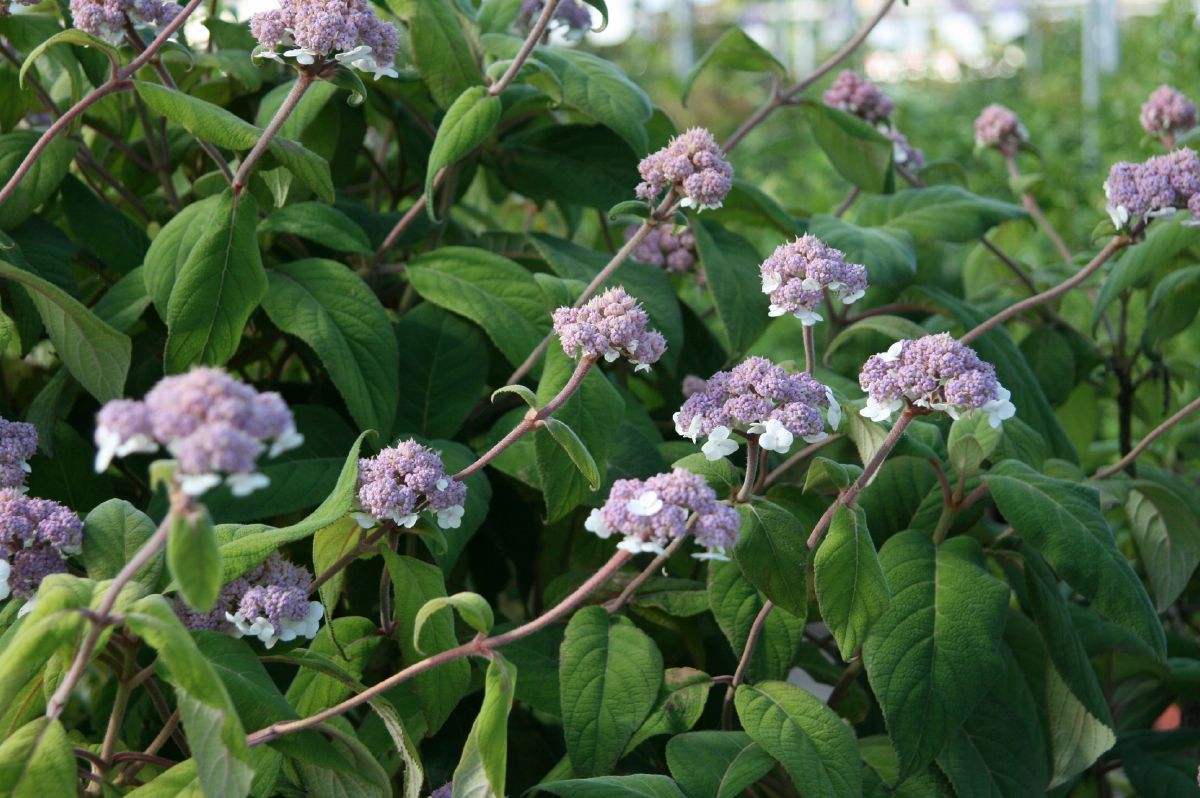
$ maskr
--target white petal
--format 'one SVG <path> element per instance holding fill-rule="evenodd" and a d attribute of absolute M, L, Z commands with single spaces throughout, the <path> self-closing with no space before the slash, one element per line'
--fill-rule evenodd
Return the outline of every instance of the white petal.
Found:
<path fill-rule="evenodd" d="M 365 512 L 352 512 L 350 515 L 362 529 L 370 529 L 378 526 L 378 520 L 373 516 Z"/>
<path fill-rule="evenodd" d="M 466 509 L 461 505 L 455 505 L 444 509 L 435 511 L 439 527 L 444 528 L 459 528 L 461 525 L 461 520 Z"/>
<path fill-rule="evenodd" d="M 268 456 L 273 458 L 287 451 L 298 447 L 304 443 L 304 436 L 292 427 L 285 431 L 273 441 L 269 451 Z"/>
<path fill-rule="evenodd" d="M 795 318 L 801 321 L 804 326 L 813 326 L 817 323 L 823 321 L 823 317 L 817 312 L 805 309 L 801 309 L 793 314 Z"/>
<path fill-rule="evenodd" d="M 637 499 L 630 500 L 627 505 L 629 511 L 634 514 L 645 517 L 654 515 L 662 509 L 663 503 L 656 491 L 646 491 L 640 495 Z"/>
<path fill-rule="evenodd" d="M 901 340 L 894 343 L 885 351 L 877 356 L 884 362 L 894 362 L 900 359 L 904 347 L 905 341 Z"/>
<path fill-rule="evenodd" d="M 244 497 L 259 489 L 269 486 L 270 478 L 264 474 L 258 473 L 239 474 L 229 474 L 225 481 L 230 488 L 232 495 L 239 497 Z"/>
<path fill-rule="evenodd" d="M 37 597 L 34 596 L 23 604 L 19 609 L 16 616 L 19 618 L 26 616 L 34 610 L 37 602 Z"/>
<path fill-rule="evenodd" d="M 220 475 L 214 474 L 199 474 L 197 475 L 180 475 L 178 478 L 179 485 L 184 494 L 191 496 L 199 496 L 221 483 Z"/>
<path fill-rule="evenodd" d="M 833 393 L 832 389 L 826 386 L 826 394 L 829 402 L 829 406 L 827 410 L 827 420 L 831 429 L 837 430 L 840 425 L 842 416 L 842 412 L 840 404 Z"/>
<path fill-rule="evenodd" d="M 9 583 L 9 578 L 11 571 L 11 565 L 6 560 L 0 559 L 0 600 L 8 598 L 11 593 L 11 589 Z"/>
<path fill-rule="evenodd" d="M 365 56 L 369 56 L 372 52 L 372 47 L 364 45 L 360 45 L 350 50 L 335 54 L 334 58 L 339 62 L 353 62 Z"/>
<path fill-rule="evenodd" d="M 771 293 L 781 285 L 781 280 L 779 274 L 772 272 L 764 272 L 761 276 L 761 280 L 762 292 L 767 294 Z"/>
<path fill-rule="evenodd" d="M 595 534 L 602 539 L 606 539 L 611 536 L 612 531 L 603 520 L 600 509 L 596 508 L 591 511 L 584 524 L 585 529 Z"/>
<path fill-rule="evenodd" d="M 97 447 L 97 451 L 94 463 L 94 469 L 96 473 L 102 473 L 107 470 L 113 459 L 120 442 L 119 435 L 105 427 L 101 426 L 96 428 L 94 436 L 94 441 Z"/>

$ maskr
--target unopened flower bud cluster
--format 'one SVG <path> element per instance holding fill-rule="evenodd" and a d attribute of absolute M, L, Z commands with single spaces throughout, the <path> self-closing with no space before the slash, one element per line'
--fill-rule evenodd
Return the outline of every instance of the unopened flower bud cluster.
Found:
<path fill-rule="evenodd" d="M 975 136 L 976 146 L 980 148 L 989 147 L 994 148 L 1006 156 L 1015 156 L 1022 145 L 1029 140 L 1029 133 L 1014 112 L 1001 104 L 992 104 L 985 108 L 975 122 Z"/>
<path fill-rule="evenodd" d="M 1197 106 L 1182 93 L 1167 85 L 1160 85 L 1150 96 L 1141 108 L 1140 120 L 1143 128 L 1152 135 L 1173 137 L 1191 130 L 1197 125 Z"/>
<path fill-rule="evenodd" d="M 581 357 L 595 359 L 603 358 L 610 363 L 622 356 L 635 365 L 635 370 L 646 370 L 660 359 L 666 348 L 666 340 L 659 331 L 648 329 L 649 316 L 637 300 L 620 287 L 613 287 L 579 307 L 560 307 L 553 313 L 553 326 L 565 353 L 574 358 Z"/>
<path fill-rule="evenodd" d="M 956 419 L 962 414 L 977 409 L 986 413 L 993 428 L 1015 415 L 1015 406 L 1009 401 L 1011 393 L 998 382 L 993 366 L 981 360 L 973 350 L 945 332 L 913 340 L 909 339 L 898 341 L 887 350 L 868 359 L 860 374 L 860 386 L 868 395 L 868 402 L 859 414 L 876 421 L 887 421 L 907 404 L 933 411 L 942 411 Z"/>
<path fill-rule="evenodd" d="M 593 510 L 585 523 L 585 528 L 605 539 L 614 534 L 623 536 L 618 548 L 634 553 L 648 552 L 661 553 L 670 542 L 691 532 L 705 553 L 693 555 L 700 559 L 727 559 L 727 552 L 738 541 L 739 515 L 735 509 L 718 501 L 715 493 L 703 478 L 686 469 L 676 468 L 672 472 L 658 474 L 645 480 L 625 479 L 614 482 L 608 498 L 601 508 Z"/>
<path fill-rule="evenodd" d="M 850 304 L 863 296 L 867 287 L 867 275 L 865 266 L 846 262 L 844 254 L 835 248 L 826 245 L 814 236 L 807 234 L 792 242 L 779 246 L 760 266 L 762 292 L 771 296 L 769 315 L 773 317 L 791 313 L 806 326 L 811 326 L 823 318 L 817 311 L 827 292 L 836 296 L 845 304 Z"/>
<path fill-rule="evenodd" d="M 438 452 L 408 439 L 385 449 L 376 456 L 360 459 L 357 498 L 360 509 L 355 516 L 361 526 L 369 529 L 385 519 L 407 529 L 415 525 L 422 510 L 433 511 L 440 528 L 458 528 L 463 517 L 467 485 L 448 476 Z"/>
<path fill-rule="evenodd" d="M 591 27 L 592 21 L 591 13 L 586 6 L 576 0 L 560 0 L 552 13 L 550 28 L 559 30 L 567 40 L 580 41 Z M 545 0 L 523 0 L 516 22 L 517 28 L 524 31 L 531 30 L 545 7 Z"/>
<path fill-rule="evenodd" d="M 732 185 L 733 167 L 725 160 L 723 152 L 710 132 L 701 128 L 692 128 L 672 139 L 666 147 L 643 158 L 638 167 L 642 182 L 636 189 L 637 198 L 654 203 L 664 192 L 673 188 L 681 198 L 680 205 L 700 210 L 720 208 Z"/>
<path fill-rule="evenodd" d="M 324 611 L 321 603 L 308 598 L 313 579 L 308 569 L 286 562 L 278 553 L 273 553 L 266 562 L 223 587 L 214 608 L 207 613 L 200 613 L 181 603 L 177 604 L 177 612 L 186 627 L 193 630 L 225 632 L 235 637 L 251 636 L 259 639 L 269 650 L 279 641 L 287 642 L 302 637 L 311 639 L 316 636 Z"/>
<path fill-rule="evenodd" d="M 398 44 L 398 33 L 392 25 L 379 19 L 371 3 L 366 0 L 281 0 L 278 8 L 254 14 L 250 21 L 250 30 L 259 43 L 256 55 L 277 60 L 293 58 L 301 65 L 311 65 L 332 56 L 336 61 L 374 75 L 375 79 L 386 76 L 397 77 L 393 63 Z M 277 51 L 281 46 L 287 49 L 280 55 Z"/>
<path fill-rule="evenodd" d="M 830 389 L 805 372 L 793 374 L 761 357 L 751 357 L 731 370 L 718 372 L 708 379 L 702 389 L 694 390 L 673 418 L 677 434 L 695 441 L 700 437 L 708 438 L 701 449 L 709 460 L 716 460 L 735 452 L 739 446 L 730 436 L 735 432 L 758 435 L 759 445 L 768 450 L 786 454 L 797 437 L 811 443 L 827 437 L 822 410 L 826 410 L 830 427 L 836 429 L 840 421 L 840 408 Z"/>
<path fill-rule="evenodd" d="M 911 145 L 906 137 L 889 119 L 896 105 L 876 84 L 852 70 L 843 70 L 830 88 L 823 93 L 822 99 L 826 105 L 845 111 L 859 117 L 872 124 L 893 143 L 893 159 L 896 164 L 912 172 L 918 171 L 925 166 L 925 157 L 922 150 Z"/>
<path fill-rule="evenodd" d="M 160 25 L 169 24 L 182 10 L 181 6 L 170 0 L 71 0 L 70 9 L 74 27 L 99 38 L 111 42 L 119 41 L 124 35 L 126 23 L 142 23 Z M 37 3 L 17 0 L 26 5 L 34 5 Z"/>
<path fill-rule="evenodd" d="M 682 274 L 692 271 L 697 259 L 694 234 L 686 228 L 676 235 L 668 226 L 657 226 L 652 229 L 633 251 L 632 256 L 634 260 L 662 268 L 667 272 Z M 638 226 L 632 226 L 625 229 L 625 237 L 628 241 L 638 231 Z"/>
<path fill-rule="evenodd" d="M 1178 209 L 1188 209 L 1194 221 L 1200 220 L 1200 159 L 1192 149 L 1183 148 L 1166 155 L 1152 157 L 1143 163 L 1121 162 L 1114 164 L 1104 185 L 1108 213 L 1117 227 L 1122 228 L 1139 219 L 1175 214 Z"/>
<path fill-rule="evenodd" d="M 235 496 L 243 496 L 269 484 L 269 477 L 257 472 L 257 459 L 266 451 L 272 458 L 303 443 L 303 437 L 296 430 L 292 414 L 278 392 L 260 393 L 219 369 L 202 367 L 182 375 L 163 378 L 141 401 L 115 400 L 106 404 L 98 414 L 94 439 L 97 447 L 96 470 L 102 473 L 114 458 L 137 453 L 153 453 L 164 447 L 177 462 L 176 478 L 183 492 L 196 497 L 224 481 Z"/>
<path fill-rule="evenodd" d="M 36 452 L 38 444 L 38 437 L 36 429 L 33 425 L 22 422 L 13 422 L 0 418 L 0 489 L 17 489 L 23 492 L 26 477 L 30 470 L 28 461 Z"/>

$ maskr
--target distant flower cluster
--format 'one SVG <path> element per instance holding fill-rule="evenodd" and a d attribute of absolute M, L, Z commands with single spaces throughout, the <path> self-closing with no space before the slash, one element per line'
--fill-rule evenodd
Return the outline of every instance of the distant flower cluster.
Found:
<path fill-rule="evenodd" d="M 1135 220 L 1173 214 L 1179 209 L 1189 209 L 1194 221 L 1200 221 L 1200 159 L 1192 149 L 1183 148 L 1167 155 L 1152 157 L 1143 163 L 1121 162 L 1114 164 L 1104 185 L 1108 212 L 1117 228 L 1125 228 Z"/>
<path fill-rule="evenodd" d="M 922 169 L 926 164 L 924 151 L 911 145 L 906 136 L 894 127 L 883 127 L 880 131 L 893 142 L 893 157 L 896 164 L 905 168 L 912 172 L 916 172 Z"/>
<path fill-rule="evenodd" d="M 169 24 L 182 10 L 181 6 L 168 0 L 71 0 L 70 9 L 74 27 L 106 41 L 115 42 L 124 37 L 126 23 Z M 17 0 L 26 5 L 36 5 L 36 1 Z"/>
<path fill-rule="evenodd" d="M 257 472 L 257 459 L 266 451 L 272 458 L 303 443 L 303 436 L 297 432 L 292 414 L 278 392 L 260 393 L 219 369 L 201 367 L 182 375 L 163 378 L 141 401 L 119 400 L 109 401 L 98 414 L 94 439 L 97 449 L 95 467 L 98 473 L 106 470 L 113 458 L 138 453 L 153 453 L 164 447 L 178 463 L 176 478 L 183 493 L 196 497 L 224 481 L 235 496 L 244 496 L 269 484 L 269 477 Z"/>
<path fill-rule="evenodd" d="M 735 509 L 718 501 L 715 493 L 701 477 L 685 469 L 677 468 L 671 472 L 658 474 L 645 480 L 627 479 L 615 481 L 603 507 L 592 511 L 584 527 L 605 540 L 615 533 L 624 536 L 617 548 L 635 553 L 646 552 L 661 553 L 670 542 L 691 532 L 705 553 L 693 555 L 700 559 L 728 559 L 727 552 L 738 541 L 739 515 Z"/>
<path fill-rule="evenodd" d="M 595 297 L 581 307 L 560 307 L 553 313 L 553 326 L 565 353 L 570 356 L 613 361 L 623 356 L 635 366 L 635 370 L 648 370 L 651 365 L 659 360 L 666 348 L 666 340 L 660 332 L 648 329 L 649 316 L 634 297 L 620 287 L 614 287 Z"/>
<path fill-rule="evenodd" d="M 463 517 L 467 487 L 464 483 L 453 479 L 447 474 L 440 454 L 409 439 L 384 449 L 376 457 L 360 459 L 357 498 L 361 511 L 354 514 L 362 528 L 370 528 L 385 520 L 410 529 L 417 521 L 422 510 L 432 511 L 441 528 L 458 528 Z"/>
<path fill-rule="evenodd" d="M 660 267 L 669 272 L 680 274 L 691 272 L 697 259 L 694 236 L 690 230 L 685 229 L 677 235 L 668 226 L 658 226 L 651 229 L 649 233 L 634 250 L 632 257 L 639 262 Z M 625 229 L 626 240 L 631 239 L 639 227 L 632 226 Z"/>
<path fill-rule="evenodd" d="M 12 596 L 23 599 L 33 598 L 42 579 L 51 574 L 67 572 L 66 561 L 69 556 L 81 552 L 83 524 L 77 515 L 67 507 L 51 500 L 25 497 L 17 488 L 0 488 L 0 600 Z M 27 603 L 19 612 L 23 615 L 32 609 L 32 603 Z"/>
<path fill-rule="evenodd" d="M 720 208 L 732 185 L 733 168 L 724 158 L 723 152 L 710 132 L 701 128 L 693 128 L 675 137 L 666 147 L 643 158 L 638 167 L 643 182 L 636 189 L 637 198 L 653 203 L 665 191 L 673 188 L 682 199 L 680 203 L 682 207 L 693 207 L 699 210 Z"/>
<path fill-rule="evenodd" d="M 1150 96 L 1141 108 L 1140 120 L 1143 127 L 1147 132 L 1157 136 L 1173 138 L 1194 128 L 1197 122 L 1197 106 L 1182 93 L 1167 85 L 1160 85 Z"/>
<path fill-rule="evenodd" d="M 332 56 L 337 62 L 374 75 L 375 79 L 398 76 L 393 64 L 398 44 L 398 33 L 392 25 L 379 19 L 369 0 L 281 0 L 278 8 L 254 14 L 250 20 L 250 30 L 259 43 L 255 55 L 281 61 L 285 58 L 294 58 L 299 65 L 311 65 Z M 276 51 L 281 47 L 288 48 L 281 54 Z"/>
<path fill-rule="evenodd" d="M 0 489 L 17 489 L 23 492 L 26 477 L 30 470 L 28 460 L 35 454 L 38 444 L 38 437 L 36 429 L 33 425 L 22 422 L 12 422 L 0 418 Z"/>
<path fill-rule="evenodd" d="M 580 40 L 592 26 L 592 17 L 588 8 L 576 0 L 560 0 L 554 10 L 551 20 L 550 27 L 561 31 L 566 38 L 576 41 Z M 545 7 L 545 0 L 523 0 L 516 22 L 517 27 L 526 31 L 531 30 Z"/>
<path fill-rule="evenodd" d="M 751 357 L 731 370 L 718 372 L 708 379 L 702 387 L 695 384 L 680 410 L 673 417 L 677 434 L 695 441 L 700 437 L 708 438 L 701 449 L 709 460 L 717 460 L 735 452 L 739 446 L 730 436 L 735 432 L 758 435 L 759 445 L 765 449 L 782 453 L 788 452 L 797 436 L 810 443 L 825 439 L 825 421 L 820 410 L 826 410 L 830 427 L 836 429 L 840 422 L 840 408 L 830 389 L 805 372 L 793 374 L 761 357 Z"/>
<path fill-rule="evenodd" d="M 176 608 L 183 624 L 191 630 L 224 632 L 239 638 L 244 636 L 257 637 L 269 650 L 279 641 L 287 642 L 302 637 L 311 639 L 316 636 L 324 611 L 320 602 L 307 599 L 314 578 L 307 569 L 286 561 L 277 553 L 273 553 L 266 562 L 223 587 L 214 608 L 207 613 L 200 613 L 181 603 Z"/>
<path fill-rule="evenodd" d="M 1006 156 L 1015 156 L 1022 145 L 1029 140 L 1028 132 L 1014 112 L 1001 104 L 992 104 L 985 108 L 975 122 L 975 136 L 976 146 L 980 148 L 991 147 L 996 149 Z"/>
<path fill-rule="evenodd" d="M 830 88 L 823 93 L 823 100 L 826 105 L 851 113 L 871 123 L 875 123 L 890 117 L 895 108 L 894 102 L 873 83 L 861 75 L 851 70 L 844 70 L 839 74 Z"/>
<path fill-rule="evenodd" d="M 997 381 L 994 366 L 981 360 L 973 350 L 945 332 L 912 340 L 899 340 L 887 350 L 868 359 L 860 374 L 860 386 L 868 395 L 867 405 L 859 413 L 875 421 L 886 421 L 907 403 L 933 411 L 942 411 L 956 419 L 963 413 L 978 409 L 988 415 L 991 426 L 996 427 L 1015 414 L 1015 406 L 1009 401 L 1011 394 Z"/>
<path fill-rule="evenodd" d="M 762 292 L 770 296 L 769 316 L 781 316 L 790 312 L 806 326 L 811 326 L 823 318 L 817 311 L 828 292 L 836 296 L 845 304 L 850 304 L 863 296 L 867 287 L 867 275 L 865 266 L 846 262 L 844 253 L 826 245 L 814 236 L 807 234 L 791 242 L 779 246 L 760 266 Z"/>

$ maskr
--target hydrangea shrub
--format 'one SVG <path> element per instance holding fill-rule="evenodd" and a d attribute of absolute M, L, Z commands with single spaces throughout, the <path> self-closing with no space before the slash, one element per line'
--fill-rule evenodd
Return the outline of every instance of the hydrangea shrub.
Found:
<path fill-rule="evenodd" d="M 891 0 L 812 75 L 792 75 L 741 30 L 724 32 L 687 78 L 684 94 L 728 68 L 765 73 L 762 105 L 744 119 L 700 120 L 663 111 L 631 77 L 581 44 L 586 31 L 607 21 L 605 3 L 568 0 L 286 0 L 241 20 L 211 4 L 112 0 L 51 5 L 0 1 L 0 96 L 23 98 L 0 117 L 0 796 L 270 796 L 798 796 L 810 798 L 1194 795 L 1200 499 L 1196 433 L 1200 161 L 1191 147 L 1197 109 L 1180 89 L 1153 85 L 1126 124 L 1145 130 L 1145 151 L 1088 187 L 1096 231 L 1086 240 L 1060 235 L 1039 204 L 1035 131 L 1001 104 L 941 130 L 978 148 L 968 170 L 1007 169 L 1009 196 L 972 194 L 904 123 L 905 106 L 850 66 L 857 45 L 893 9 Z M 797 212 L 742 175 L 764 118 L 787 115 L 813 134 L 770 149 L 806 166 L 825 158 L 847 186 L 841 204 Z M 188 41 L 183 24 L 202 19 L 208 41 Z M 966 285 L 984 266 L 992 283 Z"/>

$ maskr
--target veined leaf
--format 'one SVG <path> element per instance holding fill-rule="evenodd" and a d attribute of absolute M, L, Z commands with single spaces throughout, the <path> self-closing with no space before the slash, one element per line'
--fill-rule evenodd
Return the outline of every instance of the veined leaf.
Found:
<path fill-rule="evenodd" d="M 353 221 L 335 207 L 318 202 L 303 202 L 284 206 L 274 211 L 258 225 L 258 232 L 277 233 L 289 233 L 337 251 L 369 255 L 373 250 L 365 232 Z"/>
<path fill-rule="evenodd" d="M 740 533 L 733 551 L 734 558 L 746 579 L 773 602 L 798 618 L 806 618 L 808 609 L 808 590 L 806 574 L 809 550 L 806 544 L 807 533 L 794 515 L 783 508 L 763 499 L 756 499 L 750 503 L 736 505 L 741 517 Z"/>
<path fill-rule="evenodd" d="M 702 263 L 717 313 L 725 333 L 725 342 L 731 355 L 743 354 L 766 328 L 769 300 L 761 290 L 758 267 L 760 259 L 753 246 L 743 238 L 714 223 L 698 220 L 692 225 L 698 257 Z"/>
<path fill-rule="evenodd" d="M 481 73 L 461 25 L 446 0 L 389 0 L 389 5 L 397 15 L 409 18 L 410 34 L 413 50 L 413 61 L 435 101 L 443 108 L 449 108 L 468 87 L 481 84 Z"/>
<path fill-rule="evenodd" d="M 873 626 L 888 609 L 892 598 L 871 537 L 867 529 L 865 512 L 860 509 L 850 510 L 842 506 L 835 512 L 827 534 L 814 554 L 814 585 L 822 616 L 837 643 L 843 659 L 849 660 L 866 639 Z"/>
<path fill-rule="evenodd" d="M 702 72 L 711 66 L 719 66 L 734 70 L 748 72 L 769 72 L 780 77 L 786 75 L 786 68 L 776 57 L 739 28 L 730 28 L 716 40 L 708 50 L 695 63 L 684 79 L 681 91 L 681 103 L 686 106 L 688 97 L 696 80 Z"/>
<path fill-rule="evenodd" d="M 16 227 L 26 220 L 42 203 L 49 199 L 67 173 L 78 146 L 76 142 L 64 137 L 57 137 L 52 140 L 0 209 L 0 230 L 6 230 Z M 33 131 L 19 130 L 0 136 L 0 185 L 7 183 L 39 138 L 39 134 Z"/>
<path fill-rule="evenodd" d="M 816 140 L 838 173 L 856 186 L 873 193 L 881 193 L 890 189 L 894 179 L 892 168 L 894 144 L 870 123 L 852 114 L 816 101 L 802 100 L 801 105 Z"/>
<path fill-rule="evenodd" d="M 855 223 L 875 227 L 897 228 L 908 232 L 919 241 L 940 241 L 958 243 L 971 241 L 1004 221 L 1026 218 L 1026 212 L 1018 206 L 973 194 L 957 186 L 940 185 L 919 189 L 907 189 L 888 195 L 863 197 L 856 205 Z"/>
<path fill-rule="evenodd" d="M 487 798 L 504 795 L 506 786 L 507 732 L 508 717 L 513 703 L 517 673 L 516 667 L 498 654 L 493 654 L 485 678 L 485 691 L 483 703 L 464 745 L 462 756 L 453 774 L 452 798 Z"/>
<path fill-rule="evenodd" d="M 735 798 L 772 769 L 775 763 L 771 756 L 744 732 L 698 731 L 675 736 L 667 743 L 666 754 L 668 765 L 672 774 L 690 798 Z"/>
<path fill-rule="evenodd" d="M 501 115 L 501 101 L 499 97 L 490 95 L 483 86 L 470 86 L 462 92 L 448 109 L 439 126 L 426 169 L 425 191 L 427 212 L 433 221 L 437 221 L 433 194 L 436 175 L 443 168 L 452 166 L 487 139 L 495 129 Z"/>
<path fill-rule="evenodd" d="M 73 747 L 60 721 L 41 717 L 23 726 L 0 744 L 0 793 L 11 798 L 43 798 L 56 795 L 66 796 L 75 793 L 78 783 Z"/>

